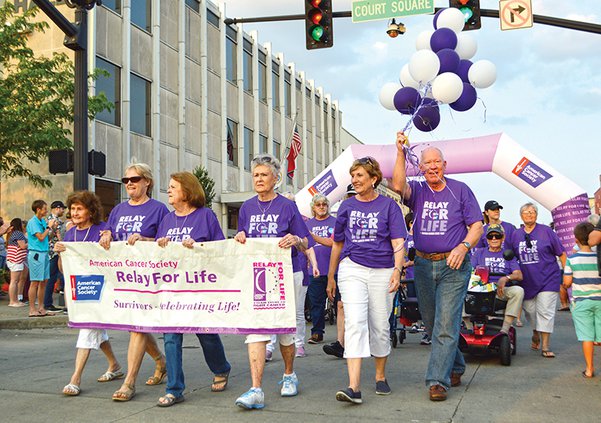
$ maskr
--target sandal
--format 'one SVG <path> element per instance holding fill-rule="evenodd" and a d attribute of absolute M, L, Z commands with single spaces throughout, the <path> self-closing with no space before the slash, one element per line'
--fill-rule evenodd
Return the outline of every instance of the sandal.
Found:
<path fill-rule="evenodd" d="M 121 402 L 125 402 L 129 401 L 134 397 L 136 392 L 135 387 L 136 386 L 124 383 L 120 389 L 116 391 L 115 392 L 112 396 L 112 400 Z M 125 388 L 125 390 L 122 389 Z"/>
<path fill-rule="evenodd" d="M 119 369 L 113 372 L 111 371 L 108 371 L 102 375 L 97 379 L 97 381 L 102 383 L 104 382 L 108 382 L 117 379 L 119 379 L 125 376 L 121 369 Z"/>
<path fill-rule="evenodd" d="M 167 394 L 164 396 L 159 398 L 159 399 L 156 405 L 159 407 L 169 407 L 175 404 L 180 403 L 184 401 L 184 396 L 176 397 L 172 394 Z"/>
<path fill-rule="evenodd" d="M 166 362 L 166 357 L 161 354 L 158 358 L 154 358 L 155 362 L 157 362 L 157 366 L 154 374 L 146 380 L 146 385 L 152 386 L 161 384 L 165 379 L 167 375 Z M 158 370 L 159 376 L 155 375 Z"/>
<path fill-rule="evenodd" d="M 74 384 L 70 383 L 63 388 L 62 393 L 67 396 L 78 396 L 81 392 L 81 391 L 80 387 Z"/>
<path fill-rule="evenodd" d="M 555 358 L 555 354 L 550 350 L 542 350 L 542 356 L 545 358 Z"/>
<path fill-rule="evenodd" d="M 540 338 L 537 338 L 533 336 L 531 339 L 532 343 L 531 344 L 531 349 L 535 351 L 538 351 L 540 348 Z"/>
<path fill-rule="evenodd" d="M 591 375 L 587 375 L 586 370 L 584 371 L 582 371 L 582 376 L 585 378 L 592 378 L 594 377 L 594 373 L 595 372 L 591 373 Z"/>
<path fill-rule="evenodd" d="M 226 388 L 228 384 L 229 376 L 229 371 L 226 373 L 220 374 L 216 374 L 214 375 L 211 387 L 211 391 L 214 392 L 223 392 Z"/>

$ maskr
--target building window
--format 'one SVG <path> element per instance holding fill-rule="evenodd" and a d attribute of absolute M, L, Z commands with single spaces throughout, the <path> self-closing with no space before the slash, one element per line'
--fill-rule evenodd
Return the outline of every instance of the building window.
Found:
<path fill-rule="evenodd" d="M 245 48 L 243 54 L 243 86 L 244 90 L 248 92 L 252 92 L 252 80 L 253 76 L 252 67 L 252 56 L 250 51 L 246 49 L 246 40 L 245 42 Z"/>
<path fill-rule="evenodd" d="M 280 102 L 279 99 L 279 95 L 280 91 L 279 86 L 279 74 L 276 67 L 273 68 L 272 77 L 272 107 L 277 111 L 279 111 Z"/>
<path fill-rule="evenodd" d="M 151 108 L 150 97 L 151 83 L 148 81 L 134 74 L 131 74 L 130 89 L 131 104 L 130 109 L 130 130 L 133 132 L 148 136 L 151 136 Z"/>
<path fill-rule="evenodd" d="M 237 56 L 236 52 L 235 31 L 228 26 L 227 28 L 226 47 L 226 78 L 231 82 L 236 83 L 237 67 Z M 233 32 L 233 34 L 230 33 Z"/>
<path fill-rule="evenodd" d="M 121 0 L 103 0 L 101 5 L 119 14 L 121 14 Z"/>
<path fill-rule="evenodd" d="M 121 126 L 120 117 L 120 68 L 117 66 L 98 57 L 96 59 L 96 67 L 107 72 L 109 76 L 100 75 L 96 81 L 96 93 L 104 93 L 109 102 L 111 102 L 115 107 L 111 110 L 104 110 L 96 115 L 96 119 L 117 126 Z"/>
<path fill-rule="evenodd" d="M 279 142 L 275 139 L 273 139 L 272 144 L 272 155 L 277 158 L 279 159 L 280 157 L 280 142 Z M 283 167 L 283 162 L 282 165 Z"/>
<path fill-rule="evenodd" d="M 219 28 L 220 24 L 220 20 L 219 16 L 210 10 L 207 9 L 207 21 L 214 26 L 218 28 Z"/>
<path fill-rule="evenodd" d="M 251 162 L 254 156 L 253 147 L 253 131 L 245 126 L 244 129 L 244 153 L 245 151 L 244 159 L 245 157 L 244 164 L 244 170 L 250 171 Z"/>
<path fill-rule="evenodd" d="M 186 5 L 196 12 L 197 13 L 201 12 L 200 11 L 199 1 L 197 0 L 186 0 Z"/>
<path fill-rule="evenodd" d="M 100 199 L 102 206 L 103 210 L 107 216 L 114 207 L 121 202 L 120 196 L 122 184 L 95 178 L 95 188 L 94 192 Z"/>
<path fill-rule="evenodd" d="M 291 117 L 291 111 L 292 107 L 291 100 L 291 87 L 290 74 L 286 72 L 285 75 L 284 98 L 285 116 L 290 117 Z"/>
<path fill-rule="evenodd" d="M 264 154 L 268 153 L 268 139 L 265 135 L 261 134 L 259 136 L 259 154 Z"/>
<path fill-rule="evenodd" d="M 267 102 L 267 75 L 266 60 L 265 53 L 259 52 L 258 77 L 259 99 L 264 102 Z"/>
<path fill-rule="evenodd" d="M 137 0 L 131 2 L 131 22 L 138 27 L 148 32 L 152 31 L 151 30 L 151 0 Z"/>
<path fill-rule="evenodd" d="M 238 125 L 237 123 L 229 119 L 227 121 L 227 158 L 228 164 L 234 166 L 238 166 L 238 130 L 237 132 Z"/>

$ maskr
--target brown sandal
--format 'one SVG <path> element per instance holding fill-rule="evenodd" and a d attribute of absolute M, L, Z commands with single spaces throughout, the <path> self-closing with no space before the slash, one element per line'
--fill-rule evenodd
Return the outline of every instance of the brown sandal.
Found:
<path fill-rule="evenodd" d="M 211 389 L 212 392 L 222 392 L 226 389 L 229 379 L 229 370 L 227 373 L 219 374 L 215 374 L 213 378 Z"/>
<path fill-rule="evenodd" d="M 150 377 L 148 379 L 145 384 L 150 386 L 157 385 L 161 384 L 165 379 L 167 375 L 166 362 L 166 356 L 162 355 L 157 358 L 155 358 L 155 362 L 157 362 L 157 366 L 154 374 Z M 158 370 L 159 376 L 155 375 Z M 163 361 L 166 364 L 162 364 Z"/>
<path fill-rule="evenodd" d="M 531 349 L 535 351 L 538 351 L 540 348 L 540 338 L 537 338 L 533 336 L 531 339 L 532 343 L 531 344 Z"/>
<path fill-rule="evenodd" d="M 115 392 L 112 396 L 112 400 L 121 402 L 125 402 L 129 401 L 134 397 L 136 392 L 135 387 L 135 386 L 124 383 L 120 389 L 116 391 Z M 125 390 L 122 389 L 125 387 Z"/>
<path fill-rule="evenodd" d="M 550 350 L 542 350 L 542 356 L 545 358 L 555 358 L 555 354 Z"/>

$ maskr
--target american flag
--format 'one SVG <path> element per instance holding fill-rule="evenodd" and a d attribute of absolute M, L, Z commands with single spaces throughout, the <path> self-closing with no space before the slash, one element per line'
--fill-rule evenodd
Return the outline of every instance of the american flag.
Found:
<path fill-rule="evenodd" d="M 295 161 L 298 155 L 300 154 L 302 145 L 300 136 L 298 130 L 297 126 L 295 125 L 289 152 L 287 157 L 288 163 L 287 173 L 290 178 L 293 178 L 295 167 L 296 169 Z"/>
<path fill-rule="evenodd" d="M 227 133 L 227 152 L 228 160 L 233 162 L 234 160 L 234 153 L 233 138 L 228 124 Z"/>

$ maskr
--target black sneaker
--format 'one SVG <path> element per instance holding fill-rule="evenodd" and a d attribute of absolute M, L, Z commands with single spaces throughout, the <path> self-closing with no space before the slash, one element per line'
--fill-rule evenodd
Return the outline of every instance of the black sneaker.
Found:
<path fill-rule="evenodd" d="M 336 401 L 349 402 L 356 404 L 361 404 L 362 402 L 361 391 L 355 392 L 351 387 L 341 390 L 336 393 Z"/>
<path fill-rule="evenodd" d="M 45 308 L 47 311 L 53 311 L 51 312 L 59 311 L 63 311 L 63 308 L 56 307 L 53 305 L 50 306 Z"/>
<path fill-rule="evenodd" d="M 339 358 L 343 358 L 344 352 L 344 347 L 340 344 L 339 340 L 329 344 L 327 344 L 323 346 L 323 350 L 326 354 L 335 356 Z"/>

